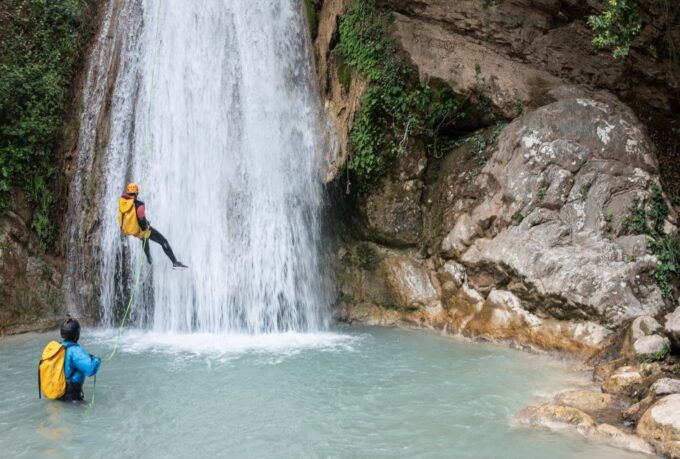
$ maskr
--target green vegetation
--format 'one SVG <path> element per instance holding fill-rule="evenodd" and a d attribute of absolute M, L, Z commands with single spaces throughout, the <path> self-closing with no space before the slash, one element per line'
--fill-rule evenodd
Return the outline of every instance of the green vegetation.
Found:
<path fill-rule="evenodd" d="M 524 217 L 524 215 L 519 211 L 518 211 L 512 216 L 513 220 L 519 224 L 523 221 Z"/>
<path fill-rule="evenodd" d="M 337 73 L 339 82 L 346 91 L 350 88 L 352 80 L 352 69 L 347 65 L 341 59 L 337 66 Z"/>
<path fill-rule="evenodd" d="M 641 28 L 641 19 L 638 10 L 638 0 L 607 0 L 608 4 L 608 8 L 602 14 L 590 16 L 588 20 L 588 24 L 594 31 L 593 46 L 597 49 L 610 49 L 614 58 L 621 58 L 628 55 L 632 41 L 639 35 Z"/>
<path fill-rule="evenodd" d="M 54 200 L 51 189 L 52 178 L 56 172 L 53 154 L 62 133 L 70 86 L 78 58 L 80 41 L 84 30 L 85 0 L 3 0 L 0 10 L 0 215 L 8 209 L 9 192 L 14 186 L 24 189 L 35 208 L 31 227 L 37 232 L 43 249 L 50 245 L 53 235 L 49 215 Z"/>
<path fill-rule="evenodd" d="M 524 108 L 522 102 L 519 98 L 516 98 L 514 102 L 514 109 L 517 116 L 521 116 L 523 114 Z"/>
<path fill-rule="evenodd" d="M 451 89 L 443 85 L 439 87 L 417 83 L 417 77 L 398 53 L 394 42 L 388 38 L 386 30 L 389 15 L 377 8 L 373 0 L 355 0 L 351 10 L 340 19 L 339 30 L 339 41 L 334 51 L 343 58 L 346 65 L 359 72 L 366 78 L 368 85 L 362 99 L 361 109 L 356 115 L 350 135 L 351 160 L 348 166 L 366 183 L 371 183 L 381 176 L 390 158 L 405 151 L 411 140 L 418 137 L 424 141 L 429 152 L 435 155 L 440 154 L 442 131 L 451 126 L 461 117 L 459 101 Z"/>
<path fill-rule="evenodd" d="M 547 186 L 542 186 L 538 191 L 538 196 L 540 200 L 543 200 L 545 198 L 548 188 Z"/>
<path fill-rule="evenodd" d="M 649 363 L 661 361 L 664 361 L 669 354 L 670 350 L 667 346 L 665 348 L 657 352 L 647 356 L 639 357 L 638 360 L 642 363 Z"/>
<path fill-rule="evenodd" d="M 604 214 L 604 218 L 606 226 L 606 231 L 610 234 L 613 230 L 613 217 L 614 217 L 612 212 L 607 212 Z"/>
<path fill-rule="evenodd" d="M 305 10 L 307 18 L 309 28 L 312 39 L 316 38 L 318 31 L 318 27 L 316 11 L 314 5 L 313 0 L 304 0 Z"/>
<path fill-rule="evenodd" d="M 644 208 L 638 204 L 632 209 L 631 215 L 623 220 L 622 228 L 626 233 L 647 235 L 650 248 L 659 260 L 659 265 L 656 270 L 654 276 L 665 298 L 672 299 L 674 286 L 680 278 L 680 241 L 677 231 L 670 233 L 665 233 L 664 223 L 669 213 L 669 209 L 663 197 L 660 186 L 656 183 L 652 185 L 650 203 Z"/>

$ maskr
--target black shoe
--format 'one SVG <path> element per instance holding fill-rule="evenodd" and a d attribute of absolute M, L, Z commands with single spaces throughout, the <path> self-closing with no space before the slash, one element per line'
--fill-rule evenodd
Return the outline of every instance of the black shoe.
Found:
<path fill-rule="evenodd" d="M 173 268 L 188 268 L 188 266 L 187 266 L 182 263 L 178 261 L 174 262 L 173 263 Z"/>

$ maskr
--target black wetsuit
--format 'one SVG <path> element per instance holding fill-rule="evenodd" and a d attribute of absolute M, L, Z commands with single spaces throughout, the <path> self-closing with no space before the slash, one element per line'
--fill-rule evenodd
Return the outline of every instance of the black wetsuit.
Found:
<path fill-rule="evenodd" d="M 151 226 L 145 216 L 138 216 L 138 220 L 140 227 L 144 230 L 150 229 L 150 240 L 160 245 L 163 249 L 168 258 L 172 261 L 173 265 L 177 264 L 177 260 L 169 243 L 165 237 L 157 230 Z M 152 262 L 149 244 L 146 240 L 142 240 L 145 254 L 150 265 Z M 136 209 L 144 208 L 144 203 L 135 198 L 134 203 Z"/>

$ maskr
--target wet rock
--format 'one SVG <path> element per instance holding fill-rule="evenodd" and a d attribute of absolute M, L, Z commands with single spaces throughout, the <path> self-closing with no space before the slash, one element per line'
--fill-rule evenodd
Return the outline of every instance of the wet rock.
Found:
<path fill-rule="evenodd" d="M 501 290 L 492 290 L 482 305 L 481 309 L 470 316 L 463 327 L 463 331 L 476 335 L 483 335 L 492 339 L 501 340 L 511 339 L 521 344 L 542 349 L 559 350 L 570 352 L 588 357 L 598 348 L 610 333 L 606 328 L 591 322 L 572 322 L 541 318 L 525 309 L 520 299 L 510 292 Z"/>
<path fill-rule="evenodd" d="M 350 323 L 356 321 L 367 325 L 378 326 L 394 326 L 400 321 L 400 315 L 397 311 L 386 309 L 370 303 L 360 303 L 349 308 L 345 315 L 342 319 Z"/>
<path fill-rule="evenodd" d="M 599 422 L 616 422 L 619 420 L 621 411 L 627 409 L 630 404 L 621 397 L 599 392 L 583 390 L 569 390 L 556 395 L 554 402 L 560 404 L 576 408 L 588 414 Z"/>
<path fill-rule="evenodd" d="M 677 307 L 674 312 L 665 316 L 666 324 L 665 322 L 664 330 L 667 335 L 670 339 L 676 349 L 680 351 L 680 307 Z"/>
<path fill-rule="evenodd" d="M 662 326 L 653 317 L 649 316 L 640 316 L 633 320 L 630 327 L 630 337 L 633 342 L 643 337 L 658 333 L 662 331 Z"/>
<path fill-rule="evenodd" d="M 632 405 L 624 411 L 623 411 L 622 415 L 624 419 L 633 423 L 636 424 L 642 416 L 656 400 L 653 394 L 650 394 L 638 402 Z"/>
<path fill-rule="evenodd" d="M 433 283 L 426 268 L 408 256 L 390 255 L 381 262 L 379 269 L 385 279 L 389 289 L 394 307 L 401 309 L 415 309 L 422 307 L 440 306 L 438 292 Z"/>
<path fill-rule="evenodd" d="M 452 260 L 448 260 L 444 265 L 439 276 L 444 290 L 450 293 L 454 293 L 467 282 L 466 270 L 464 266 Z"/>
<path fill-rule="evenodd" d="M 622 219 L 633 205 L 648 199 L 651 183 L 658 180 L 658 169 L 653 147 L 640 124 L 630 110 L 618 103 L 592 98 L 567 98 L 545 106 L 514 121 L 500 134 L 497 150 L 470 186 L 483 191 L 485 199 L 478 201 L 457 201 L 447 209 L 453 227 L 448 230 L 441 246 L 443 257 L 457 259 L 466 266 L 470 285 L 484 292 L 501 282 L 510 283 L 511 290 L 546 316 L 562 319 L 594 319 L 609 325 L 619 324 L 626 319 L 659 311 L 665 304 L 653 277 L 657 262 L 651 254 L 633 258 L 626 256 L 626 247 L 616 240 L 622 233 Z"/>
<path fill-rule="evenodd" d="M 638 423 L 636 430 L 641 437 L 653 444 L 659 453 L 672 457 L 680 457 L 680 394 L 673 394 L 665 397 L 656 402 L 652 407 L 647 410 Z"/>
<path fill-rule="evenodd" d="M 541 404 L 537 405 L 531 405 L 523 409 L 516 415 L 516 419 L 521 423 L 529 426 L 550 428 L 551 430 L 570 427 L 582 432 L 596 427 L 595 421 L 586 413 L 576 408 L 555 404 Z"/>
<path fill-rule="evenodd" d="M 598 437 L 604 440 L 608 443 L 614 446 L 632 451 L 648 454 L 654 454 L 654 448 L 647 442 L 638 436 L 625 432 L 618 428 L 609 424 L 601 424 L 596 427 L 593 437 Z"/>
<path fill-rule="evenodd" d="M 623 356 L 614 360 L 606 362 L 600 364 L 595 367 L 593 373 L 593 377 L 594 381 L 600 382 L 604 381 L 610 377 L 618 368 L 622 366 L 626 363 L 626 359 Z"/>
<path fill-rule="evenodd" d="M 382 176 L 372 192 L 368 194 L 360 194 L 355 197 L 353 215 L 356 227 L 363 238 L 387 245 L 399 247 L 416 245 L 421 235 L 423 223 L 422 211 L 420 203 L 423 190 L 423 184 L 421 177 L 427 164 L 427 159 L 422 147 L 414 146 L 411 150 L 398 156 L 388 175 Z"/>
<path fill-rule="evenodd" d="M 667 338 L 657 335 L 652 335 L 648 336 L 645 336 L 636 340 L 633 345 L 633 349 L 636 355 L 641 356 L 650 356 L 662 354 L 668 350 L 670 346 L 670 342 Z"/>
<path fill-rule="evenodd" d="M 618 447 L 649 454 L 653 453 L 653 449 L 647 442 L 636 436 L 625 432 L 620 429 L 609 424 L 598 424 L 585 412 L 573 407 L 554 404 L 530 405 L 523 409 L 516 415 L 516 419 L 522 424 L 527 426 L 545 428 L 552 431 L 573 430 L 584 436 L 601 440 Z"/>
<path fill-rule="evenodd" d="M 619 368 L 610 375 L 603 383 L 601 387 L 603 392 L 618 395 L 624 395 L 632 398 L 636 398 L 646 390 L 652 383 L 661 378 L 663 374 L 659 365 L 655 363 L 653 364 L 642 364 L 634 366 L 624 366 Z"/>
<path fill-rule="evenodd" d="M 650 390 L 653 394 L 657 396 L 661 396 L 680 393 L 680 379 L 665 378 L 661 378 L 652 385 Z"/>

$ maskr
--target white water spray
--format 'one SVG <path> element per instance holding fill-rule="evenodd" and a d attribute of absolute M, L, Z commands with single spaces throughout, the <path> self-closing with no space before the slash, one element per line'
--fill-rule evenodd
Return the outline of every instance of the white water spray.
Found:
<path fill-rule="evenodd" d="M 101 315 L 104 323 L 112 326 L 120 315 L 122 291 L 129 288 L 134 269 L 144 269 L 143 292 L 135 302 L 133 316 L 138 324 L 160 331 L 215 333 L 229 331 L 256 333 L 317 330 L 327 327 L 328 303 L 319 252 L 321 196 L 319 161 L 321 114 L 313 86 L 305 29 L 298 0 L 268 0 L 228 1 L 144 0 L 125 2 L 117 32 L 128 37 L 121 42 L 120 64 L 111 105 L 110 136 L 103 166 L 106 178 L 101 207 Z M 118 198 L 127 180 L 138 181 L 151 225 L 166 236 L 179 259 L 191 267 L 187 270 L 173 270 L 159 245 L 152 243 L 153 269 L 140 259 L 141 243 L 135 239 L 121 240 L 115 217 Z"/>

